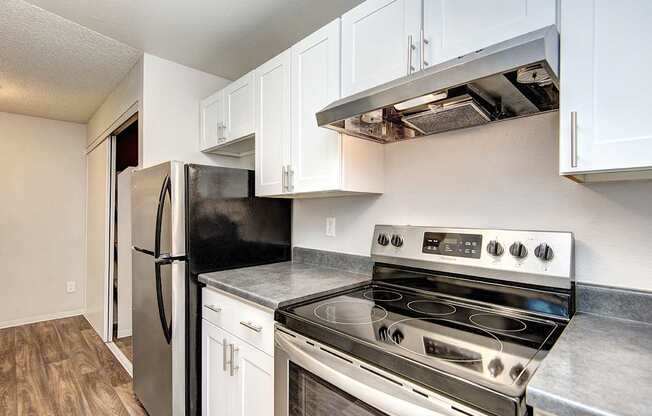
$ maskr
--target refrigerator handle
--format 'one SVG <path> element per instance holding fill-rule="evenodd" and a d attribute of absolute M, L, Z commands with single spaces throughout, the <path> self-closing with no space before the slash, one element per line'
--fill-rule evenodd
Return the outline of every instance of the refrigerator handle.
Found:
<path fill-rule="evenodd" d="M 165 311 L 165 307 L 163 297 L 162 289 L 161 266 L 166 265 L 172 264 L 172 259 L 168 258 L 164 258 L 160 259 L 156 259 L 154 263 L 155 265 L 156 291 L 159 317 L 165 339 L 169 345 L 172 339 L 172 322 L 168 323 Z"/>
<path fill-rule="evenodd" d="M 171 198 L 171 184 L 170 177 L 166 176 L 164 180 L 160 191 L 158 204 L 155 230 L 154 253 L 154 258 L 159 258 L 161 255 L 161 231 L 163 218 L 163 214 L 166 194 L 170 194 Z"/>

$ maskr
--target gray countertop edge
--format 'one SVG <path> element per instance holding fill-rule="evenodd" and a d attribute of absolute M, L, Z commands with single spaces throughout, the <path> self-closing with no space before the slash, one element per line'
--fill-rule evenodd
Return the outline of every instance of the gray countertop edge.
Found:
<path fill-rule="evenodd" d="M 557 395 L 548 393 L 542 390 L 528 386 L 527 391 L 527 404 L 540 411 L 556 416 L 621 416 L 614 413 L 604 411 L 577 401 L 573 401 Z"/>
<path fill-rule="evenodd" d="M 223 282 L 218 282 L 200 275 L 198 280 L 212 288 L 218 289 L 254 303 L 261 306 L 274 310 L 291 304 L 298 303 L 302 301 L 319 297 L 351 289 L 360 286 L 366 286 L 370 281 L 357 282 L 318 292 L 278 302 L 266 298 L 257 294 Z"/>

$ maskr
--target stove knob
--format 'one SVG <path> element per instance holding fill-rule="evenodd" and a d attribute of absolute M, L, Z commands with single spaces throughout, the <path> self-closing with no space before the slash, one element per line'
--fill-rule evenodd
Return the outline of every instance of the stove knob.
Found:
<path fill-rule="evenodd" d="M 489 362 L 488 367 L 489 373 L 495 378 L 499 376 L 503 371 L 504 370 L 504 366 L 502 362 L 499 358 L 495 358 Z"/>
<path fill-rule="evenodd" d="M 387 235 L 387 234 L 382 233 L 380 234 L 379 235 L 377 241 L 381 246 L 386 246 L 388 245 L 390 241 L 388 236 Z"/>
<path fill-rule="evenodd" d="M 553 259 L 554 255 L 553 249 L 547 244 L 546 243 L 542 243 L 536 247 L 534 252 L 535 256 L 543 261 L 549 261 Z"/>
<path fill-rule="evenodd" d="M 501 256 L 504 252 L 504 250 L 503 246 L 499 242 L 495 240 L 491 240 L 488 244 L 486 248 L 488 253 L 492 255 L 497 257 Z"/>
<path fill-rule="evenodd" d="M 520 242 L 514 242 L 510 247 L 509 251 L 511 255 L 517 258 L 524 258 L 528 255 L 528 251 L 524 244 Z"/>
<path fill-rule="evenodd" d="M 391 238 L 391 244 L 397 248 L 402 246 L 403 244 L 403 239 L 400 235 L 394 234 Z"/>

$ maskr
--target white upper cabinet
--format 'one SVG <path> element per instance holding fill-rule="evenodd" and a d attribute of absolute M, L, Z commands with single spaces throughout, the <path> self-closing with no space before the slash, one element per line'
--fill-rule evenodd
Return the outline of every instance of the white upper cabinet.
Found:
<path fill-rule="evenodd" d="M 340 18 L 332 22 L 299 42 L 289 50 L 266 63 L 255 71 L 256 97 L 256 195 L 297 198 L 301 197 L 346 195 L 358 193 L 381 193 L 383 189 L 383 148 L 381 144 L 352 138 L 327 129 L 318 127 L 315 114 L 324 107 L 340 97 Z"/>
<path fill-rule="evenodd" d="M 216 146 L 225 139 L 224 108 L 224 96 L 223 91 L 219 91 L 200 102 L 200 150 L 204 151 L 208 151 Z"/>
<path fill-rule="evenodd" d="M 292 150 L 291 176 L 293 192 L 304 192 L 321 191 L 327 189 L 336 189 L 340 186 L 341 154 L 341 138 L 339 133 L 317 126 L 315 114 L 324 107 L 340 97 L 340 20 L 337 19 L 301 41 L 291 48 L 292 61 L 291 66 Z"/>
<path fill-rule="evenodd" d="M 619 171 L 652 169 L 652 102 L 649 98 L 652 94 L 652 84 L 648 81 L 652 60 L 650 41 L 652 37 L 652 3 L 648 0 L 630 0 L 622 2 L 607 0 L 574 0 L 561 2 L 561 30 L 560 163 L 560 173 L 568 175 Z"/>
<path fill-rule="evenodd" d="M 225 117 L 226 141 L 236 140 L 245 137 L 250 136 L 254 134 L 254 96 L 253 71 L 228 85 L 224 89 Z"/>
<path fill-rule="evenodd" d="M 254 72 L 255 94 L 255 147 L 256 195 L 261 196 L 282 194 L 285 190 L 287 178 L 287 167 L 290 163 L 290 77 L 291 51 L 287 50 L 259 67 Z"/>
<path fill-rule="evenodd" d="M 253 73 L 249 73 L 207 98 L 200 102 L 200 151 L 232 156 L 244 156 L 254 153 L 254 142 L 252 137 L 254 133 L 254 81 Z"/>
<path fill-rule="evenodd" d="M 446 61 L 509 39 L 556 23 L 556 1 L 550 0 L 423 0 L 424 61 L 427 66 Z"/>
<path fill-rule="evenodd" d="M 368 0 L 341 16 L 342 24 L 342 95 L 347 96 L 406 75 L 411 71 L 408 61 L 412 61 L 412 67 L 417 71 L 419 59 L 418 45 L 421 23 L 421 0 Z"/>
<path fill-rule="evenodd" d="M 556 23 L 556 0 L 368 0 L 342 16 L 342 95 L 347 96 L 421 70 L 433 65 L 461 56 L 509 39 Z"/>

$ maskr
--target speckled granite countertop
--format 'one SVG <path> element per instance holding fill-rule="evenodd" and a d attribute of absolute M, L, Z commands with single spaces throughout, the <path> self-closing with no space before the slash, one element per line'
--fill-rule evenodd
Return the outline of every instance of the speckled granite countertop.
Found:
<path fill-rule="evenodd" d="M 579 313 L 575 315 L 528 385 L 527 390 L 527 403 L 537 409 L 559 416 L 639 416 L 652 414 L 652 338 L 652 325 L 644 323 Z"/>
<path fill-rule="evenodd" d="M 203 274 L 199 275 L 199 280 L 207 285 L 233 294 L 263 306 L 274 309 L 315 296 L 324 295 L 364 284 L 370 282 L 370 276 L 301 263 L 286 262 Z"/>

